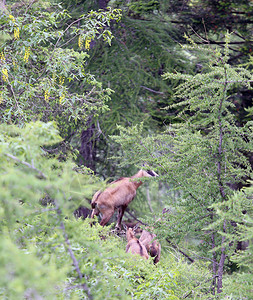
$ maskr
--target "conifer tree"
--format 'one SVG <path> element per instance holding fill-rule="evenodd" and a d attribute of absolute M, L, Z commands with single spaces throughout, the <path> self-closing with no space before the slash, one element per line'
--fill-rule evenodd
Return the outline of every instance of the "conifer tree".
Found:
<path fill-rule="evenodd" d="M 253 208 L 252 204 L 253 196 L 253 181 L 248 181 L 247 186 L 233 193 L 226 202 L 216 203 L 214 206 L 216 212 L 219 217 L 218 221 L 229 220 L 233 226 L 231 231 L 226 233 L 225 236 L 226 240 L 229 241 L 229 245 L 237 248 L 230 257 L 231 265 L 236 271 L 232 273 L 232 275 L 226 277 L 225 280 L 224 294 L 228 294 L 233 295 L 235 299 L 251 299 L 253 286 L 253 259 L 252 255 L 253 247 Z"/>
<path fill-rule="evenodd" d="M 226 204 L 234 192 L 232 188 L 233 184 L 240 182 L 244 185 L 246 179 L 252 177 L 252 167 L 248 160 L 247 155 L 253 150 L 252 131 L 252 121 L 248 121 L 241 127 L 237 126 L 233 112 L 235 108 L 231 100 L 238 87 L 243 85 L 249 88 L 253 78 L 251 73 L 242 67 L 232 67 L 228 64 L 229 54 L 229 33 L 226 37 L 226 46 L 223 53 L 210 47 L 197 46 L 190 38 L 191 45 L 183 47 L 188 51 L 193 52 L 197 55 L 201 52 L 206 54 L 207 61 L 201 72 L 194 75 L 190 75 L 178 73 L 164 73 L 163 80 L 178 80 L 178 85 L 175 91 L 175 97 L 176 103 L 168 107 L 168 110 L 177 108 L 178 113 L 176 119 L 179 124 L 171 124 L 163 134 L 141 137 L 142 125 L 127 129 L 120 127 L 120 135 L 113 138 L 121 144 L 124 151 L 126 160 L 137 164 L 144 161 L 159 173 L 164 181 L 171 187 L 179 191 L 180 196 L 175 200 L 168 196 L 167 203 L 170 212 L 163 221 L 162 229 L 170 240 L 179 241 L 186 237 L 193 237 L 199 240 L 198 248 L 201 253 L 212 264 L 212 285 L 211 289 L 213 294 L 222 292 L 222 281 L 226 262 L 236 246 L 232 241 L 229 234 L 233 234 L 235 229 L 231 217 L 221 218 L 217 215 L 216 205 L 223 204 L 219 210 L 227 211 L 230 207 Z"/>

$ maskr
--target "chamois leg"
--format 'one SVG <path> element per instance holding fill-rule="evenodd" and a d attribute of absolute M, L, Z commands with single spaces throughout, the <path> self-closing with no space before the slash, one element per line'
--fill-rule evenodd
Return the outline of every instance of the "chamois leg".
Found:
<path fill-rule="evenodd" d="M 109 212 L 107 209 L 106 213 L 103 214 L 102 219 L 100 223 L 101 226 L 105 226 L 109 221 L 113 215 L 114 214 L 114 210 L 110 210 Z"/>
<path fill-rule="evenodd" d="M 99 210 L 96 208 L 95 208 L 92 210 L 91 219 L 94 218 L 95 214 L 96 216 L 99 215 Z"/>
<path fill-rule="evenodd" d="M 92 211 L 90 218 L 93 219 L 95 215 L 98 216 L 100 212 L 99 211 L 96 206 Z M 94 221 L 90 221 L 90 226 L 92 226 L 96 223 Z"/>
<path fill-rule="evenodd" d="M 122 205 L 121 207 L 120 205 L 118 212 L 118 216 L 117 221 L 116 228 L 121 229 L 121 222 L 125 211 L 127 207 L 126 205 Z"/>

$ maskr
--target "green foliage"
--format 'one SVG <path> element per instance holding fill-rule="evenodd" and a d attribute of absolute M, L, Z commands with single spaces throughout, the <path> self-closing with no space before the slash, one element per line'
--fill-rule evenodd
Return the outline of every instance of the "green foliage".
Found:
<path fill-rule="evenodd" d="M 142 15 L 146 13 L 153 12 L 158 10 L 160 5 L 159 6 L 159 1 L 153 0 L 147 2 L 145 1 L 131 1 L 133 2 L 128 4 L 129 8 L 129 14 L 138 15 Z"/>
<path fill-rule="evenodd" d="M 98 120 L 94 120 L 93 138 L 96 152 L 96 171 L 105 176 L 122 176 L 122 174 L 130 174 L 136 171 L 128 167 L 118 169 L 119 160 L 113 161 L 108 159 L 113 155 L 121 151 L 118 146 L 108 136 L 114 134 L 119 134 L 115 124 L 125 127 L 137 124 L 140 120 L 144 121 L 144 131 L 158 130 L 171 121 L 171 116 L 164 109 L 172 99 L 172 89 L 175 83 L 161 81 L 161 74 L 167 70 L 188 70 L 192 73 L 193 66 L 175 42 L 183 40 L 176 29 L 169 21 L 168 16 L 157 11 L 159 4 L 155 1 L 115 1 L 109 1 L 108 7 L 122 9 L 122 20 L 118 23 L 112 23 L 110 28 L 114 37 L 110 47 L 106 44 L 98 41 L 91 50 L 87 66 L 95 76 L 101 80 L 104 86 L 112 88 L 114 92 L 111 96 L 111 100 L 108 104 L 110 110 L 101 115 Z"/>
<path fill-rule="evenodd" d="M 71 266 L 62 265 L 60 273 L 56 263 L 57 257 L 49 256 L 49 252 L 53 252 L 53 246 L 49 242 L 50 238 L 46 235 L 47 231 L 53 235 L 57 233 L 61 220 L 56 211 L 69 212 L 73 209 L 78 207 L 80 203 L 84 201 L 84 197 L 90 197 L 98 185 L 93 185 L 96 181 L 87 173 L 79 174 L 73 170 L 74 165 L 71 161 L 61 162 L 54 158 L 48 159 L 45 151 L 41 148 L 61 141 L 59 134 L 53 123 L 28 123 L 23 129 L 8 125 L 1 125 L 0 148 L 1 173 L 0 186 L 1 190 L 0 197 L 0 213 L 1 217 L 0 228 L 1 241 L 0 262 L 3 274 L 1 282 L 1 294 L 11 299 L 26 297 L 37 297 L 42 294 L 49 297 L 58 293 L 55 288 L 58 284 L 62 284 L 66 277 L 66 272 Z M 44 207 L 39 203 L 47 194 L 58 207 Z M 46 237 L 49 244 L 44 243 L 44 250 L 38 248 L 36 241 Z M 64 241 L 62 232 L 61 239 L 62 246 Z M 58 244 L 55 237 L 54 243 Z"/>
<path fill-rule="evenodd" d="M 166 98 L 171 95 L 172 91 L 171 86 L 165 82 L 160 80 L 160 75 L 166 70 L 171 70 L 175 68 L 178 70 L 186 69 L 190 69 L 191 65 L 185 63 L 184 56 L 179 47 L 175 46 L 174 39 L 179 40 L 178 34 L 170 24 L 164 20 L 162 15 L 153 15 L 146 19 L 136 19 L 128 17 L 125 13 L 122 18 L 121 22 L 112 26 L 112 31 L 115 38 L 110 48 L 103 43 L 97 43 L 91 53 L 91 57 L 88 62 L 92 72 L 101 78 L 105 85 L 112 86 L 115 92 L 111 97 L 112 101 L 109 103 L 110 109 L 100 120 L 101 127 L 104 128 L 106 134 L 111 134 L 115 132 L 115 123 L 125 125 L 134 125 L 141 119 L 151 124 L 155 127 L 157 124 L 161 125 L 169 119 L 168 115 L 160 108 L 165 106 Z"/>
<path fill-rule="evenodd" d="M 3 132 L 1 135 L 1 146 L 0 150 L 1 156 L 1 173 L 6 175 L 1 176 L 1 191 L 0 199 L 7 205 L 7 199 L 12 198 L 19 200 L 10 202 L 6 209 L 5 213 L 9 212 L 8 218 L 17 218 L 13 212 L 21 213 L 22 207 L 19 202 L 25 203 L 28 201 L 30 205 L 36 205 L 39 199 L 43 197 L 43 193 L 53 198 L 58 197 L 60 202 L 64 207 L 74 206 L 78 207 L 83 201 L 84 197 L 90 197 L 96 188 L 90 189 L 88 185 L 92 182 L 87 170 L 80 174 L 74 171 L 75 165 L 69 160 L 63 163 L 56 158 L 48 159 L 46 155 L 47 148 L 44 146 L 58 143 L 61 139 L 53 123 L 46 123 L 36 122 L 27 124 L 24 129 L 20 129 L 14 126 L 6 125 L 1 125 Z M 64 203 L 65 199 L 70 199 L 68 203 Z"/>
<path fill-rule="evenodd" d="M 37 258 L 35 249 L 31 248 L 23 251 L 18 248 L 8 237 L 7 231 L 1 234 L 0 257 L 0 273 L 1 277 L 0 284 L 0 295 L 1 299 L 20 299 L 24 297 L 32 299 L 36 299 L 39 295 L 43 295 L 47 298 L 52 298 L 55 294 L 54 290 L 57 285 L 64 280 L 64 273 L 58 271 L 53 260 L 45 256 L 42 260 Z"/>
<path fill-rule="evenodd" d="M 2 33 L 8 37 L 3 40 L 0 48 L 1 60 L 0 69 L 2 86 L 0 92 L 0 114 L 2 122 L 13 123 L 22 125 L 28 121 L 39 119 L 45 121 L 56 121 L 60 126 L 62 136 L 66 136 L 72 129 L 78 129 L 80 125 L 84 126 L 89 116 L 104 112 L 109 109 L 106 103 L 110 98 L 111 88 L 103 89 L 102 86 L 86 68 L 86 61 L 89 56 L 90 43 L 95 39 L 102 39 L 110 44 L 113 37 L 111 33 L 107 28 L 112 20 L 116 21 L 120 20 L 120 10 L 109 10 L 105 12 L 91 11 L 71 21 L 65 27 L 63 22 L 71 16 L 59 5 L 45 5 L 39 9 L 34 3 L 13 11 L 13 15 L 2 14 L 0 20 Z M 82 91 L 75 92 L 71 87 L 76 82 L 82 86 Z"/>
<path fill-rule="evenodd" d="M 187 273 L 188 266 L 164 251 L 164 262 L 154 266 L 151 258 L 147 261 L 138 256 L 134 257 L 130 254 L 125 253 L 126 240 L 111 233 L 110 227 L 102 227 L 97 224 L 90 226 L 90 220 L 74 219 L 73 212 L 80 205 L 89 206 L 88 202 L 95 190 L 99 189 L 101 185 L 88 169 L 76 167 L 70 159 L 62 161 L 47 154 L 47 147 L 60 141 L 59 133 L 54 124 L 50 123 L 35 122 L 27 124 L 23 129 L 13 125 L 1 124 L 0 149 L 0 190 L 0 236 L 1 240 L 0 253 L 0 294 L 3 299 L 39 298 L 70 299 L 136 299 L 180 299 L 183 293 L 194 287 L 195 281 L 200 279 L 203 274 L 195 271 L 193 276 L 194 265 Z M 189 273 L 195 278 L 191 285 L 186 284 Z"/>
<path fill-rule="evenodd" d="M 175 300 L 179 299 L 178 297 L 174 295 L 173 287 L 177 284 L 175 282 L 173 279 L 174 276 L 168 272 L 169 273 L 165 273 L 161 270 L 157 270 L 159 271 L 152 273 L 145 282 L 138 287 L 138 291 L 135 293 L 136 299 L 145 299 L 149 298 L 156 299 L 168 299 Z"/>

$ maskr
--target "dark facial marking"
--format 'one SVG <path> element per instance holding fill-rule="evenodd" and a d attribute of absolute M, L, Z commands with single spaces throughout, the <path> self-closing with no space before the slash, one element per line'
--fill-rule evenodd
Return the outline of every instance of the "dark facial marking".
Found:
<path fill-rule="evenodd" d="M 147 173 L 152 176 L 154 177 L 156 175 L 152 172 L 154 171 L 148 170 L 147 169 Z"/>
<path fill-rule="evenodd" d="M 137 242 L 139 244 L 140 250 L 140 255 L 143 256 L 143 250 L 142 246 L 139 241 L 138 239 Z"/>

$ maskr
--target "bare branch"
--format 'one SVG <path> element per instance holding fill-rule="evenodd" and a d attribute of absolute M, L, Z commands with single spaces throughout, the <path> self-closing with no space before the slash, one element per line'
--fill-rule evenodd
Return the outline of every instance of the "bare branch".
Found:
<path fill-rule="evenodd" d="M 162 92 L 156 91 L 150 88 L 143 86 L 139 86 L 147 90 L 157 94 L 165 94 Z"/>
<path fill-rule="evenodd" d="M 193 259 L 188 255 L 184 252 L 178 248 L 178 246 L 174 244 L 167 238 L 166 239 L 166 240 L 174 249 L 178 251 L 183 255 L 192 263 L 196 260 Z"/>
<path fill-rule="evenodd" d="M 60 229 L 62 230 L 64 238 L 65 238 L 65 245 L 69 253 L 76 271 L 81 282 L 83 279 L 83 274 L 82 274 L 77 260 L 71 247 L 71 245 L 66 231 L 65 228 L 63 221 L 61 221 L 61 211 L 56 201 L 55 202 L 55 203 L 57 214 L 60 220 Z M 90 291 L 88 287 L 85 283 L 81 283 L 83 284 L 78 285 L 78 287 L 83 289 L 86 293 L 88 298 L 91 299 L 93 299 L 93 297 L 90 293 Z"/>
<path fill-rule="evenodd" d="M 30 167 L 28 168 L 35 170 L 38 174 L 39 172 L 39 176 L 44 179 L 46 179 L 47 178 L 45 174 L 35 167 L 35 166 L 28 163 L 24 161 L 22 161 L 18 158 L 17 157 L 7 153 L 5 153 L 6 156 L 28 167 Z"/>
<path fill-rule="evenodd" d="M 128 208 L 127 207 L 126 211 L 130 216 L 143 225 L 148 226 L 150 225 L 143 222 L 137 218 L 130 212 Z"/>

